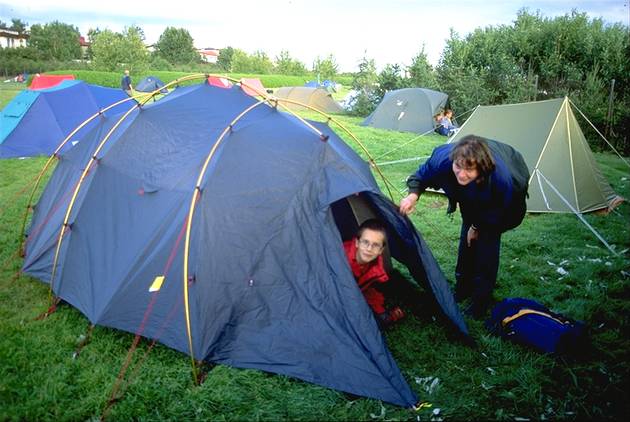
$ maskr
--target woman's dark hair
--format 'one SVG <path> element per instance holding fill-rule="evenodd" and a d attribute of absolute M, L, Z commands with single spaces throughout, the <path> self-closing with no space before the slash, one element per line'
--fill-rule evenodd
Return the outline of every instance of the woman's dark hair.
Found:
<path fill-rule="evenodd" d="M 479 174 L 479 180 L 485 179 L 495 168 L 495 162 L 485 139 L 475 135 L 467 135 L 457 142 L 451 151 L 449 157 L 455 163 L 466 169 L 476 168 Z"/>

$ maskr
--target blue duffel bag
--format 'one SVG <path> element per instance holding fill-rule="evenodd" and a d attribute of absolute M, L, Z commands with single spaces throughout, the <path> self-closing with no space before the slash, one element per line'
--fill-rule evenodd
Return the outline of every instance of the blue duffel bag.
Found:
<path fill-rule="evenodd" d="M 585 341 L 586 331 L 584 323 L 568 318 L 563 315 L 550 311 L 547 307 L 533 300 L 521 298 L 507 298 L 496 304 L 492 309 L 491 316 L 486 322 L 487 328 L 494 333 L 522 345 L 531 347 L 540 352 L 552 354 L 569 354 L 581 350 Z"/>

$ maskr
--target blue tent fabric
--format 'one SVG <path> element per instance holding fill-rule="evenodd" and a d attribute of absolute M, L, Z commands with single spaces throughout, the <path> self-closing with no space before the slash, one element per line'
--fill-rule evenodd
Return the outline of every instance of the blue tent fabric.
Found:
<path fill-rule="evenodd" d="M 191 240 L 188 264 L 189 307 L 194 358 L 244 368 L 253 368 L 294 377 L 335 389 L 411 408 L 418 398 L 401 373 L 348 266 L 331 204 L 357 193 L 364 195 L 387 221 L 398 257 L 419 275 L 418 281 L 434 294 L 446 317 L 466 335 L 466 327 L 453 301 L 450 289 L 430 252 L 406 216 L 402 218 L 380 192 L 368 165 L 324 123 L 310 122 L 329 137 L 326 141 L 296 118 L 265 104 L 254 108 L 233 126 L 217 149 L 199 186 L 200 194 L 191 225 Z M 199 171 L 222 132 L 238 114 L 257 101 L 236 87 L 224 89 L 205 84 L 182 87 L 160 101 L 133 111 L 104 144 L 96 165 L 83 182 L 71 213 L 69 231 L 63 237 L 53 288 L 55 294 L 81 311 L 92 323 L 141 334 L 184 353 L 189 353 L 183 301 L 183 231 Z M 101 120 L 79 144 L 62 157 L 37 205 L 27 237 L 24 271 L 50 284 L 56 242 L 68 205 L 68 190 L 74 187 L 98 144 L 121 116 L 110 116 Z M 160 291 L 150 292 L 149 287 L 158 275 L 166 276 Z"/>
<path fill-rule="evenodd" d="M 324 80 L 323 82 L 319 83 L 316 81 L 309 81 L 304 84 L 305 87 L 322 88 L 323 88 L 330 92 L 336 92 L 336 84 L 334 81 L 328 80 Z"/>
<path fill-rule="evenodd" d="M 154 76 L 148 76 L 139 81 L 135 86 L 135 91 L 146 92 L 153 92 L 160 89 L 160 93 L 164 94 L 168 93 L 168 89 L 162 87 L 166 86 L 160 79 Z"/>
<path fill-rule="evenodd" d="M 117 89 L 101 87 L 76 80 L 65 80 L 55 87 L 39 90 L 26 90 L 17 95 L 0 114 L 0 158 L 22 157 L 52 154 L 62 141 L 86 119 L 108 106 L 127 97 L 125 93 Z M 80 140 L 89 129 L 96 124 L 96 119 L 78 132 L 65 146 L 60 153 L 64 153 Z M 128 110 L 132 105 L 132 100 L 108 110 L 105 114 L 115 114 Z"/>

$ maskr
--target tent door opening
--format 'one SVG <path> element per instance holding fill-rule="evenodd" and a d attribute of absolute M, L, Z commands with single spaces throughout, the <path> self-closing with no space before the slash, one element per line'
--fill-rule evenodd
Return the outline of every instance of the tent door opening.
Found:
<path fill-rule="evenodd" d="M 358 194 L 354 194 L 339 200 L 331 204 L 331 209 L 338 229 L 344 242 L 351 239 L 355 236 L 360 224 L 369 219 L 374 218 L 379 218 L 378 214 L 374 211 L 371 205 L 366 199 L 364 195 Z M 387 243 L 383 251 L 383 258 L 385 269 L 390 275 L 392 271 L 392 265 L 390 251 Z M 388 244 L 390 236 L 392 235 L 388 235 Z M 387 228 L 386 222 L 383 222 Z"/>

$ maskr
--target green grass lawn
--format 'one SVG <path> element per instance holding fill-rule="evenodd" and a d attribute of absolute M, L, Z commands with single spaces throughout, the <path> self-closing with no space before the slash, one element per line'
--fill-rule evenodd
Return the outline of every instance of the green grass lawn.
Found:
<path fill-rule="evenodd" d="M 521 227 L 504 234 L 496 298 L 520 296 L 536 299 L 556 310 L 588 323 L 592 344 L 579 359 L 555 358 L 539 354 L 489 335 L 481 321 L 467 320 L 478 348 L 474 349 L 453 341 L 442 324 L 423 312 L 414 313 L 385 333 L 386 340 L 404 375 L 421 400 L 429 401 L 433 407 L 416 412 L 368 399 L 351 397 L 339 392 L 282 376 L 257 371 L 218 366 L 209 371 L 203 385 L 192 385 L 189 356 L 142 340 L 131 365 L 140 364 L 107 416 L 109 420 L 362 420 L 374 421 L 407 420 L 430 420 L 435 411 L 434 420 L 585 420 L 619 420 L 629 412 L 630 288 L 630 206 L 625 202 L 608 216 L 588 215 L 584 216 L 621 255 L 612 255 L 574 215 L 527 215 Z M 132 341 L 132 334 L 97 326 L 78 356 L 74 354 L 89 326 L 88 320 L 72 307 L 63 305 L 46 319 L 35 320 L 49 305 L 48 286 L 30 277 L 15 278 L 22 262 L 16 254 L 29 186 L 46 159 L 0 160 L 0 391 L 0 420 L 96 420 L 101 416 Z M 446 217 L 446 198 L 427 192 L 412 218 L 449 279 L 453 278 L 460 219 Z M 356 135 L 378 163 L 428 155 L 445 138 L 387 131 L 358 126 L 361 119 L 339 115 L 338 119 Z M 597 161 L 616 193 L 630 198 L 630 173 L 627 166 L 612 154 L 596 154 Z M 420 160 L 380 166 L 392 189 L 393 200 L 399 201 L 406 176 L 415 170 Z M 15 94 L 0 87 L 0 108 Z M 345 132 L 336 131 L 366 159 L 366 155 Z M 556 272 L 559 264 L 569 273 L 563 277 Z M 314 113 L 304 113 L 307 118 L 320 118 Z M 385 192 L 385 183 L 376 177 Z"/>

